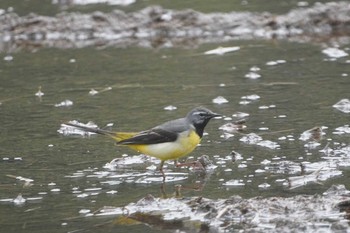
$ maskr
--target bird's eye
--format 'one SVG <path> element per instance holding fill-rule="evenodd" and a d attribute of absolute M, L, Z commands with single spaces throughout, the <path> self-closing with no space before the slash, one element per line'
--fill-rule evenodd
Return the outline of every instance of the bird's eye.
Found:
<path fill-rule="evenodd" d="M 204 112 L 197 112 L 193 114 L 196 115 L 200 117 L 201 118 L 202 118 L 206 117 L 206 113 Z"/>

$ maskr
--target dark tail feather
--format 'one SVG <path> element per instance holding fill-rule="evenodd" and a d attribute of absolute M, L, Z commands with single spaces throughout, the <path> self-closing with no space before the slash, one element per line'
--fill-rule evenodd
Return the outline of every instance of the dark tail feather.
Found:
<path fill-rule="evenodd" d="M 112 137 L 116 136 L 115 135 L 115 133 L 110 131 L 105 130 L 97 128 L 92 128 L 85 126 L 80 125 L 67 122 L 63 124 L 66 125 L 74 127 L 86 132 L 88 132 L 104 135 Z"/>

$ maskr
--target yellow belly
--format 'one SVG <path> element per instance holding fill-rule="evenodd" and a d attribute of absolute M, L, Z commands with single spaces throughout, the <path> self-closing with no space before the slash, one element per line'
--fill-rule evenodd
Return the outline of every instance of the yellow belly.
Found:
<path fill-rule="evenodd" d="M 158 158 L 158 159 L 163 160 L 177 159 L 187 155 L 195 149 L 200 142 L 200 138 L 195 131 L 191 130 L 192 131 L 187 131 L 180 134 L 177 140 L 173 142 L 168 142 L 149 145 L 129 145 L 130 148 L 147 155 Z"/>

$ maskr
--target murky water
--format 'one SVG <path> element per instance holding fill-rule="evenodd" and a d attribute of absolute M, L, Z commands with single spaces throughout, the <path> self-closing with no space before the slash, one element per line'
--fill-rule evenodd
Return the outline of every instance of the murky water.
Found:
<path fill-rule="evenodd" d="M 157 174 L 150 166 L 157 165 L 156 161 L 149 161 L 145 164 L 134 164 L 115 170 L 104 166 L 114 159 L 137 154 L 125 148 L 116 147 L 113 141 L 99 136 L 84 138 L 77 136 L 65 136 L 57 132 L 65 121 L 74 120 L 86 123 L 92 121 L 102 127 L 113 122 L 113 129 L 124 131 L 137 131 L 152 127 L 159 123 L 185 115 L 191 108 L 202 105 L 223 114 L 226 118 L 212 120 L 206 128 L 207 135 L 203 138 L 202 143 L 190 156 L 196 158 L 207 154 L 217 167 L 205 174 L 167 164 L 169 172 L 185 173 L 185 180 L 165 183 L 165 191 L 169 197 L 175 192 L 174 184 L 181 184 L 184 188 L 181 192 L 184 197 L 202 196 L 210 199 L 227 198 L 233 195 L 239 195 L 244 198 L 281 196 L 290 197 L 300 194 L 320 194 L 335 184 L 343 184 L 349 189 L 349 166 L 345 165 L 336 168 L 337 173 L 332 173 L 329 178 L 293 187 L 283 186 L 283 182 L 289 178 L 301 175 L 301 170 L 286 172 L 281 168 L 283 160 L 297 163 L 330 161 L 324 159 L 325 153 L 320 151 L 327 146 L 334 149 L 349 146 L 349 133 L 339 134 L 336 127 L 349 125 L 349 114 L 331 107 L 342 99 L 349 99 L 350 75 L 350 56 L 333 58 L 322 52 L 327 45 L 300 44 L 281 41 L 237 41 L 224 44 L 207 44 L 192 48 L 173 48 L 156 50 L 143 48 L 105 49 L 90 48 L 71 50 L 43 49 L 33 52 L 20 52 L 9 55 L 0 53 L 0 178 L 0 223 L 2 232 L 66 232 L 84 231 L 99 232 L 163 232 L 144 225 L 126 226 L 113 222 L 114 217 L 84 217 L 90 213 L 96 213 L 105 206 L 123 206 L 135 202 L 149 194 L 160 198 L 162 194 L 160 182 L 140 183 L 133 175 L 148 172 Z M 240 112 L 248 113 L 245 124 L 247 128 L 240 132 L 224 132 L 218 128 L 239 118 L 232 116 Z M 316 126 L 323 127 L 324 135 L 316 148 L 299 138 L 303 132 Z M 264 144 L 258 145 L 246 143 L 242 138 L 248 133 L 256 133 L 264 139 L 276 143 L 276 148 L 269 148 Z M 203 55 L 207 51 L 220 46 L 228 47 L 239 46 L 239 50 L 220 55 Z M 231 151 L 239 153 L 243 158 L 232 162 Z M 220 95 L 229 102 L 221 104 L 212 103 Z M 72 106 L 54 106 L 66 100 L 72 101 Z M 278 167 L 277 171 L 267 169 L 272 161 Z M 177 106 L 176 110 L 168 111 L 163 108 L 170 105 Z M 349 53 L 349 47 L 342 45 L 341 51 Z M 326 165 L 316 165 L 315 171 L 322 170 Z M 119 174 L 132 174 L 127 178 L 119 178 Z M 259 74 L 260 78 L 252 79 L 252 72 Z M 193 187 L 201 186 L 202 190 L 194 192 Z M 92 89 L 99 92 L 94 95 L 88 94 Z M 250 100 L 249 95 L 261 97 Z M 41 97 L 37 96 L 38 91 L 44 93 Z M 19 198 L 20 193 L 26 201 Z"/>

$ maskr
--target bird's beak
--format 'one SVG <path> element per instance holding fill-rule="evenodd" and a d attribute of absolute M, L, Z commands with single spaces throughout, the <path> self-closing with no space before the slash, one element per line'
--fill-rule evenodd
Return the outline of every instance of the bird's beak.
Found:
<path fill-rule="evenodd" d="M 218 117 L 223 115 L 219 114 L 213 112 L 212 114 L 211 112 L 210 118 L 213 118 Z"/>

